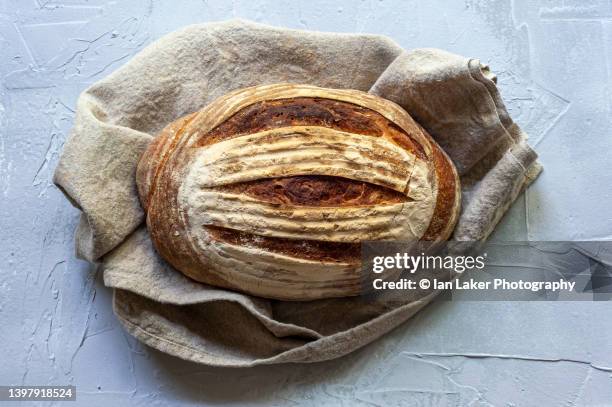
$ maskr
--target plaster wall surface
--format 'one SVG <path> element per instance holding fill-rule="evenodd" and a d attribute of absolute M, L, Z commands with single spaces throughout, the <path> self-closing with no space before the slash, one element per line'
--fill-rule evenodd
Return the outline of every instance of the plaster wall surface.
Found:
<path fill-rule="evenodd" d="M 0 385 L 73 384 L 78 387 L 78 405 L 234 405 L 370 406 L 375 405 L 532 406 L 612 406 L 612 302 L 441 302 L 432 305 L 386 337 L 343 359 L 311 365 L 285 365 L 239 370 L 208 368 L 179 360 L 143 346 L 125 333 L 111 312 L 111 293 L 105 288 L 95 267 L 75 258 L 73 237 L 78 215 L 52 183 L 52 173 L 73 120 L 76 97 L 88 86 L 118 68 L 153 40 L 187 24 L 241 17 L 265 23 L 303 29 L 385 34 L 406 48 L 436 47 L 483 60 L 498 74 L 500 90 L 514 119 L 526 130 L 546 170 L 503 219 L 493 240 L 612 240 L 612 2 L 608 0 L 435 0 L 289 1 L 255 0 L 116 1 L 102 0 L 0 0 Z"/>

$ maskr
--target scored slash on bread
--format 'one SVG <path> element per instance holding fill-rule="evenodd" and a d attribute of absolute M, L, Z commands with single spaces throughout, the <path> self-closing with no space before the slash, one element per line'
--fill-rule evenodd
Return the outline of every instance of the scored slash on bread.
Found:
<path fill-rule="evenodd" d="M 167 126 L 153 141 L 138 164 L 137 183 L 142 204 L 146 211 L 148 229 L 157 252 L 174 267 L 195 280 L 268 298 L 300 300 L 359 295 L 361 291 L 360 242 L 368 240 L 423 240 L 440 241 L 448 239 L 458 218 L 461 200 L 459 179 L 452 162 L 421 126 L 395 103 L 361 91 L 329 89 L 306 85 L 276 84 L 241 89 L 219 98 L 200 111 L 181 118 Z"/>

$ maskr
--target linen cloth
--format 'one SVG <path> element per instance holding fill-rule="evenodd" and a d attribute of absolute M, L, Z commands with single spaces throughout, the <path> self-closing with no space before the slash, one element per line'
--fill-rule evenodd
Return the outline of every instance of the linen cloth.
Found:
<path fill-rule="evenodd" d="M 348 88 L 367 91 L 398 103 L 418 121 L 451 157 L 461 176 L 463 198 L 461 215 L 452 238 L 458 241 L 483 241 L 522 190 L 536 177 L 541 168 L 521 129 L 510 119 L 495 84 L 495 77 L 479 61 L 435 49 L 404 50 L 386 36 L 312 32 L 271 27 L 242 20 L 193 25 L 167 35 L 146 48 L 121 68 L 84 91 L 78 99 L 75 123 L 55 172 L 54 182 L 82 213 L 75 237 L 77 256 L 101 264 L 105 284 L 114 289 L 114 311 L 127 330 L 141 341 L 166 353 L 208 365 L 241 367 L 286 362 L 314 362 L 342 356 L 370 342 L 406 321 L 436 296 L 434 290 L 397 295 L 382 294 L 374 300 L 346 298 L 299 302 L 268 300 L 198 283 L 180 274 L 157 255 L 148 236 L 136 189 L 135 172 L 138 160 L 154 136 L 169 123 L 182 116 L 198 110 L 225 93 L 243 87 L 281 82 L 302 83 L 333 88 Z"/>

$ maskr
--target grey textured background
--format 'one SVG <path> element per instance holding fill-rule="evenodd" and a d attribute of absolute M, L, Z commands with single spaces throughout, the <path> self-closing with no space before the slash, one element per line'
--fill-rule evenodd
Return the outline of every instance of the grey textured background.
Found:
<path fill-rule="evenodd" d="M 0 0 L 0 384 L 75 384 L 78 388 L 78 405 L 157 405 L 176 404 L 283 405 L 334 405 L 612 406 L 612 303 L 490 303 L 450 302 L 434 304 L 387 337 L 341 360 L 312 365 L 263 367 L 245 370 L 214 369 L 183 362 L 140 345 L 123 331 L 111 313 L 111 296 L 94 267 L 73 257 L 73 234 L 78 214 L 51 183 L 52 172 L 73 119 L 75 99 L 84 88 L 113 71 L 155 38 L 187 24 L 236 17 L 297 28 L 349 32 L 369 32 L 389 35 L 405 47 L 437 47 L 483 60 L 498 74 L 501 91 L 514 118 L 528 132 L 546 170 L 504 219 L 494 239 L 569 240 L 612 239 L 612 154 L 612 0 L 462 0 L 408 1 L 392 0 L 283 2 L 262 0 L 211 1 Z"/>

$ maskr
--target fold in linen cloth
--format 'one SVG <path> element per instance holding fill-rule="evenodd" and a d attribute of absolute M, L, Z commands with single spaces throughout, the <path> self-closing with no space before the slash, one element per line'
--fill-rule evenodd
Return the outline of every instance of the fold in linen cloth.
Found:
<path fill-rule="evenodd" d="M 537 175 L 541 168 L 523 133 L 507 113 L 490 71 L 477 60 L 434 49 L 404 50 L 388 38 L 374 35 L 311 32 L 271 27 L 241 20 L 223 22 L 193 25 L 163 37 L 146 48 L 117 71 L 84 91 L 78 99 L 75 123 L 55 172 L 54 182 L 82 213 L 75 237 L 78 257 L 100 263 L 106 285 L 114 289 L 114 311 L 126 329 L 142 342 L 169 354 L 204 364 L 239 367 L 286 362 L 314 362 L 342 356 L 378 338 L 411 317 L 436 296 L 435 290 L 396 295 L 383 294 L 375 299 L 345 298 L 300 302 L 268 300 L 198 283 L 182 275 L 157 255 L 149 238 L 135 183 L 135 172 L 138 160 L 154 136 L 169 123 L 182 116 L 198 110 L 225 93 L 243 87 L 281 82 L 302 83 L 333 88 L 348 88 L 367 91 L 400 104 L 427 130 L 450 156 L 461 175 L 463 199 L 462 212 L 452 239 L 462 241 L 484 241 L 518 195 Z"/>

